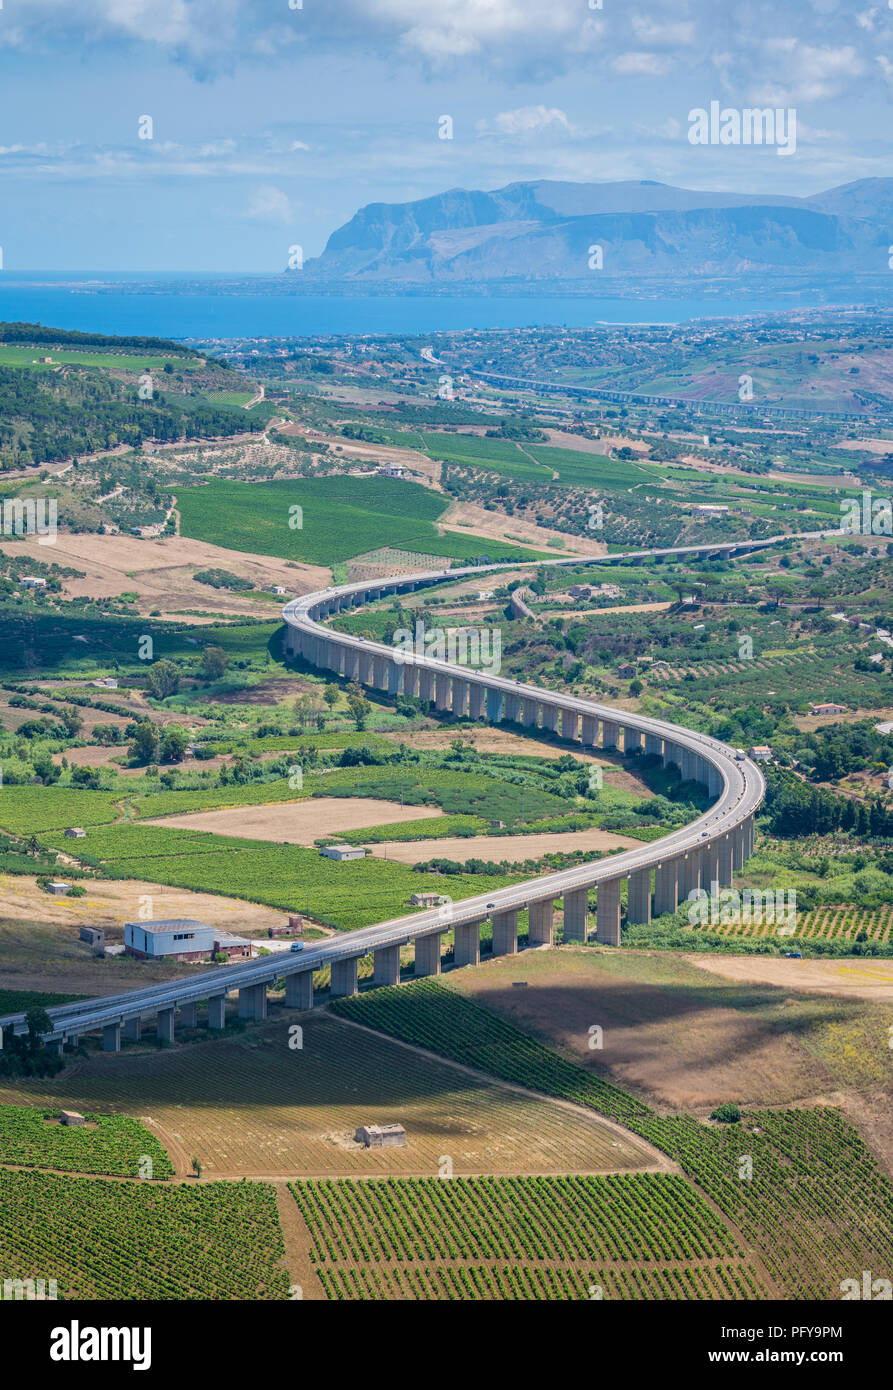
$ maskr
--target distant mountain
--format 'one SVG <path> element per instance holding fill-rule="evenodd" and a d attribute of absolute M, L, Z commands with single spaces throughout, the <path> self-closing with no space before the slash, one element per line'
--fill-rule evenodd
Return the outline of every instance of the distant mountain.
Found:
<path fill-rule="evenodd" d="M 602 247 L 604 278 L 642 277 L 693 280 L 789 272 L 818 279 L 887 273 L 887 247 L 893 239 L 893 179 L 864 179 L 806 198 L 693 191 L 649 181 L 580 184 L 547 180 L 513 184 L 492 192 L 457 189 L 406 204 L 370 203 L 331 236 L 322 255 L 306 263 L 304 274 L 314 280 L 442 286 L 491 282 L 519 283 L 591 281 L 590 247 Z"/>

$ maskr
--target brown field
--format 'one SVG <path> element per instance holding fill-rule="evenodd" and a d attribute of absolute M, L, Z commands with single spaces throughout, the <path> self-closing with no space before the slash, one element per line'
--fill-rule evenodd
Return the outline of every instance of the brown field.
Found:
<path fill-rule="evenodd" d="M 402 842 L 391 841 L 370 846 L 373 857 L 395 860 L 409 865 L 435 858 L 447 858 L 463 862 L 472 856 L 498 862 L 504 860 L 514 861 L 540 858 L 546 854 L 576 850 L 605 852 L 616 849 L 639 848 L 643 842 L 631 837 L 594 828 L 573 832 L 481 837 L 452 837 Z"/>
<path fill-rule="evenodd" d="M 584 1110 L 496 1082 L 323 1013 L 303 1014 L 277 1009 L 278 1018 L 221 1040 L 185 1043 L 160 1052 L 136 1044 L 117 1056 L 94 1055 L 51 1080 L 17 1080 L 15 1086 L 0 1085 L 0 1101 L 68 1106 L 128 1113 L 145 1120 L 168 1148 L 178 1174 L 187 1174 L 193 1154 L 201 1160 L 205 1178 L 420 1175 L 436 1176 L 441 1155 L 450 1155 L 457 1175 L 500 1173 L 568 1173 L 672 1168 L 668 1161 L 643 1141 Z M 409 1138 L 404 1148 L 366 1150 L 352 1142 L 355 1126 L 369 1120 L 403 1123 Z M 303 1049 L 289 1048 L 289 1025 L 299 1018 L 303 1029 Z"/>
<path fill-rule="evenodd" d="M 332 580 L 328 568 L 289 563 L 279 558 L 247 554 L 179 536 L 145 540 L 125 535 L 59 534 L 51 553 L 35 539 L 28 538 L 0 545 L 4 551 L 44 562 L 50 561 L 85 572 L 85 578 L 64 580 L 63 597 L 111 598 L 129 590 L 139 593 L 137 608 L 143 613 L 160 609 L 162 616 L 181 615 L 183 609 L 203 609 L 214 615 L 242 614 L 273 618 L 278 612 L 276 605 L 193 581 L 194 571 L 218 567 L 253 581 L 258 588 L 278 583 L 294 595 L 325 587 Z"/>
<path fill-rule="evenodd" d="M 780 1105 L 823 1099 L 849 1085 L 872 1086 L 893 1082 L 893 1058 L 872 1056 L 869 1064 L 851 1051 L 879 1031 L 880 1021 L 861 1012 L 864 1007 L 808 995 L 791 1000 L 784 988 L 754 987 L 715 979 L 687 960 L 665 954 L 628 951 L 621 954 L 567 946 L 558 951 L 525 953 L 516 957 L 502 957 L 477 970 L 448 973 L 444 982 L 512 1019 L 578 1063 L 607 1068 L 613 1081 L 654 1104 L 705 1114 L 724 1099 L 752 1105 Z M 604 1029 L 603 1049 L 589 1050 L 589 1027 L 594 1024 Z M 528 980 L 527 989 L 512 987 L 515 980 Z"/>
<path fill-rule="evenodd" d="M 770 985 L 789 991 L 814 993 L 882 1003 L 893 1003 L 893 959 L 789 960 L 777 957 L 691 954 L 685 958 L 699 969 L 735 981 Z"/>
<path fill-rule="evenodd" d="M 822 726 L 844 724 L 858 722 L 867 718 L 871 718 L 879 722 L 893 720 L 893 705 L 877 709 L 865 710 L 849 710 L 841 714 L 831 715 L 795 716 L 793 721 L 795 726 L 802 731 L 811 732 Z"/>
<path fill-rule="evenodd" d="M 218 834 L 312 847 L 316 839 L 350 830 L 416 819 L 434 819 L 444 815 L 440 808 L 423 806 L 402 806 L 395 802 L 369 798 L 315 797 L 304 801 L 235 807 L 145 820 L 145 824 L 213 831 Z"/>
<path fill-rule="evenodd" d="M 525 545 L 534 549 L 554 549 L 556 554 L 599 556 L 605 554 L 607 549 L 604 543 L 592 540 L 587 536 L 575 536 L 524 520 L 517 515 L 509 517 L 469 502 L 454 502 L 437 522 L 440 532 L 451 531 L 505 541 L 507 528 Z M 560 542 L 561 549 L 547 545 L 551 539 Z M 501 573 L 493 583 L 505 584 L 506 580 Z"/>

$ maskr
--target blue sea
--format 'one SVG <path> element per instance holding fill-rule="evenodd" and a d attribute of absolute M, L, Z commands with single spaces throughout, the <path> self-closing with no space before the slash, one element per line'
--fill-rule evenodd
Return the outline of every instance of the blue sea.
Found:
<path fill-rule="evenodd" d="M 0 320 L 38 322 L 47 326 L 113 335 L 142 335 L 175 338 L 299 337 L 332 334 L 420 334 L 462 329 L 493 330 L 540 326 L 590 327 L 600 323 L 677 324 L 701 318 L 721 318 L 779 312 L 808 306 L 803 299 L 653 299 L 483 295 L 313 295 L 271 291 L 268 277 L 257 277 L 258 291 L 253 290 L 252 277 L 223 276 L 190 274 L 153 276 L 119 273 L 72 274 L 3 272 L 0 276 Z"/>

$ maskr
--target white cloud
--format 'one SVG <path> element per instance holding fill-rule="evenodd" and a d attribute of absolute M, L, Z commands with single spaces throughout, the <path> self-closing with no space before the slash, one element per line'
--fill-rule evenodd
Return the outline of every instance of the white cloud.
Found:
<path fill-rule="evenodd" d="M 262 185 L 252 193 L 245 211 L 245 216 L 251 219 L 260 221 L 288 223 L 293 219 L 293 211 L 291 201 L 284 192 L 272 185 Z"/>
<path fill-rule="evenodd" d="M 653 53 L 642 51 L 630 51 L 618 55 L 610 65 L 617 74 L 626 75 L 663 76 L 672 69 L 673 63 L 671 59 Z"/>
<path fill-rule="evenodd" d="M 644 44 L 650 46 L 689 46 L 695 42 L 696 28 L 694 21 L 681 21 L 662 23 L 640 16 L 632 16 L 632 26 L 637 38 Z"/>
<path fill-rule="evenodd" d="M 478 123 L 478 129 L 483 132 L 491 128 L 500 134 L 513 135 L 527 135 L 558 130 L 570 132 L 571 127 L 566 114 L 558 108 L 549 108 L 541 104 L 503 112 L 494 117 L 491 122 L 483 121 Z"/>

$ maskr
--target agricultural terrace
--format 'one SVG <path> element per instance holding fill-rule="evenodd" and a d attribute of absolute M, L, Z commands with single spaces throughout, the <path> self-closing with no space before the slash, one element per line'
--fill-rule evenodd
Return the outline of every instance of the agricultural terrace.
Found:
<path fill-rule="evenodd" d="M 857 1132 L 838 1110 L 832 1108 L 746 1112 L 740 1124 L 706 1126 L 688 1115 L 662 1115 L 585 1068 L 569 1062 L 487 1008 L 456 997 L 453 991 L 431 980 L 409 986 L 379 990 L 336 1002 L 335 1011 L 463 1062 L 474 1056 L 494 1074 L 507 1076 L 542 1092 L 566 1096 L 618 1120 L 677 1161 L 688 1179 L 711 1200 L 761 1262 L 776 1297 L 838 1299 L 841 1280 L 851 1277 L 853 1269 L 887 1269 L 893 1261 L 893 1186 Z"/>
<path fill-rule="evenodd" d="M 274 1188 L 260 1183 L 215 1183 L 167 1186 L 137 1180 L 127 1184 L 96 1178 L 65 1177 L 0 1169 L 0 1265 L 6 1278 L 56 1278 L 60 1298 L 147 1301 L 195 1299 L 262 1300 L 287 1298 L 289 1288 Z"/>
<path fill-rule="evenodd" d="M 737 1239 L 683 1178 L 669 1175 L 638 1174 L 601 1177 L 428 1179 L 358 1182 L 306 1181 L 289 1184 L 312 1239 L 312 1258 L 328 1298 L 590 1299 L 623 1297 L 756 1299 L 766 1294 Z"/>

